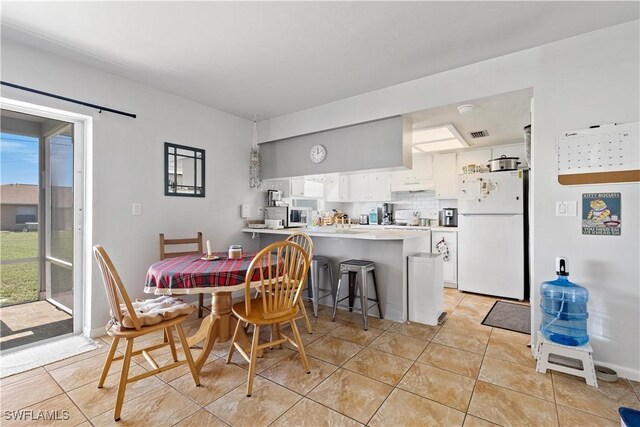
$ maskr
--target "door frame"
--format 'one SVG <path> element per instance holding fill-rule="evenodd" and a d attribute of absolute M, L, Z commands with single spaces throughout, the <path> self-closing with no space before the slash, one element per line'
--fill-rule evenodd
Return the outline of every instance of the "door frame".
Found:
<path fill-rule="evenodd" d="M 74 198 L 73 280 L 73 335 L 90 330 L 90 314 L 91 288 L 90 284 L 91 260 L 92 254 L 90 244 L 92 238 L 91 234 L 92 202 L 91 188 L 92 166 L 91 155 L 92 149 L 93 117 L 8 98 L 0 97 L 0 108 L 17 112 L 73 123 L 74 159 L 73 174 Z M 42 177 L 40 177 L 40 187 L 42 187 Z M 56 340 L 65 336 L 56 337 Z"/>

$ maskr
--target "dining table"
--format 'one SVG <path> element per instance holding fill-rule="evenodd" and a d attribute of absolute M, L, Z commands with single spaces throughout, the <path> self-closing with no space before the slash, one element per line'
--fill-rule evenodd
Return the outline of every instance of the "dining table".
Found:
<path fill-rule="evenodd" d="M 215 342 L 227 342 L 233 336 L 238 320 L 232 314 L 232 292 L 245 289 L 246 277 L 255 253 L 246 253 L 240 258 L 229 258 L 227 252 L 215 252 L 210 257 L 205 254 L 194 254 L 165 259 L 152 264 L 147 271 L 144 292 L 159 295 L 188 295 L 206 293 L 211 293 L 212 297 L 211 313 L 204 318 L 197 332 L 187 339 L 189 346 L 193 347 L 202 342 L 202 351 L 194 362 L 199 372 L 212 350 Z M 248 351 L 251 347 L 250 339 L 243 328 L 240 328 L 237 342 Z M 267 265 L 253 269 L 251 281 L 258 285 L 261 272 L 266 275 L 272 266 Z M 278 264 L 274 257 L 273 266 Z"/>

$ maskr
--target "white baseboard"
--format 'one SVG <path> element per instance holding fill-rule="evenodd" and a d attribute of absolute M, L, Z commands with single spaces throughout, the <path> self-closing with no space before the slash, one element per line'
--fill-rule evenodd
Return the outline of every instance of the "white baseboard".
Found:
<path fill-rule="evenodd" d="M 601 362 L 597 361 L 594 361 L 594 364 L 606 367 L 612 369 L 617 372 L 619 378 L 624 378 L 635 381 L 640 381 L 640 370 L 622 367 L 614 364 Z"/>

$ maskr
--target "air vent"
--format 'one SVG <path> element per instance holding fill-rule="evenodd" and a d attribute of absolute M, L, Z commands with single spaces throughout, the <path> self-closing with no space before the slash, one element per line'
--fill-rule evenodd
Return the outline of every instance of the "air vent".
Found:
<path fill-rule="evenodd" d="M 488 136 L 488 132 L 485 130 L 481 130 L 483 131 L 478 131 L 470 132 L 471 137 L 475 139 L 478 138 L 480 138 Z"/>

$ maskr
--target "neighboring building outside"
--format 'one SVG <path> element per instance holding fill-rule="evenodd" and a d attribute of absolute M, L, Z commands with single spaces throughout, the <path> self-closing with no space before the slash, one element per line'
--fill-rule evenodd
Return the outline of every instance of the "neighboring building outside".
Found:
<path fill-rule="evenodd" d="M 7 231 L 37 230 L 39 198 L 39 190 L 38 185 L 22 184 L 6 184 L 0 186 L 0 230 Z M 52 230 L 65 229 L 67 224 L 72 224 L 73 218 L 72 205 L 73 207 L 73 195 L 71 187 L 54 187 L 52 193 L 52 205 L 56 212 L 52 217 L 55 222 L 52 226 Z M 27 223 L 35 223 L 27 227 Z"/>

